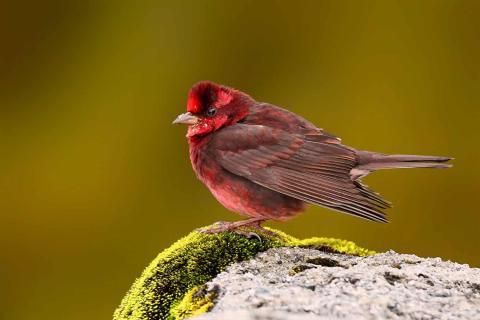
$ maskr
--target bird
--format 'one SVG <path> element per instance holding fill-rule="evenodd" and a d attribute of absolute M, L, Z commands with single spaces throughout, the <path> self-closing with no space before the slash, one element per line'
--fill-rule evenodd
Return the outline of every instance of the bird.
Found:
<path fill-rule="evenodd" d="M 391 207 L 390 203 L 364 184 L 360 179 L 372 172 L 383 169 L 406 168 L 448 168 L 451 157 L 392 154 L 358 150 L 343 144 L 340 138 L 321 129 L 305 119 L 285 109 L 269 103 L 258 102 L 249 95 L 239 90 L 209 81 L 200 81 L 192 86 L 188 94 L 187 112 L 179 115 L 172 123 L 188 125 L 187 136 L 190 158 L 193 169 L 200 181 L 204 183 L 216 199 L 227 209 L 247 218 L 233 222 L 220 222 L 199 231 L 207 233 L 216 233 L 228 231 L 242 233 L 241 228 L 250 227 L 264 230 L 261 224 L 267 221 L 286 221 L 300 214 L 309 204 L 316 205 L 372 221 L 383 223 L 389 222 L 384 211 Z"/>

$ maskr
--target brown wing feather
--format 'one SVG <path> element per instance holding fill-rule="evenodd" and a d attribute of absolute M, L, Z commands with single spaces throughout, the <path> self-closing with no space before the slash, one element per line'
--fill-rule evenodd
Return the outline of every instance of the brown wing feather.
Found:
<path fill-rule="evenodd" d="M 372 221 L 383 222 L 387 221 L 382 210 L 388 207 L 388 203 L 357 181 L 352 181 L 350 177 L 350 170 L 357 165 L 357 159 L 355 151 L 337 143 L 320 142 L 318 138 L 312 139 L 308 136 L 288 133 L 282 130 L 259 125 L 236 124 L 219 131 L 211 142 L 212 150 L 220 163 L 226 170 L 249 179 L 257 184 L 300 200 L 364 218 Z M 225 141 L 236 141 L 234 148 L 231 143 Z"/>
<path fill-rule="evenodd" d="M 295 114 L 290 111 L 268 103 L 260 103 L 250 107 L 249 114 L 243 121 L 247 124 L 258 125 L 264 125 L 269 127 L 283 130 L 287 132 L 300 134 L 308 136 L 312 141 L 326 142 L 336 144 L 341 142 L 341 139 L 331 134 L 326 132 L 322 129 L 318 128 L 313 124 L 305 119 Z"/>

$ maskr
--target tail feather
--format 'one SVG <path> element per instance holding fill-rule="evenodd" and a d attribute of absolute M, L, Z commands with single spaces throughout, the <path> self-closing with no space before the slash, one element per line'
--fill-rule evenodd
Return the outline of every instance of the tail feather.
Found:
<path fill-rule="evenodd" d="M 405 168 L 448 168 L 452 166 L 451 164 L 444 163 L 452 159 L 451 157 L 433 156 L 407 155 L 386 155 L 384 154 L 366 151 L 357 151 L 358 159 L 358 165 L 350 172 L 352 180 L 356 180 L 364 176 L 373 171 L 382 169 Z"/>

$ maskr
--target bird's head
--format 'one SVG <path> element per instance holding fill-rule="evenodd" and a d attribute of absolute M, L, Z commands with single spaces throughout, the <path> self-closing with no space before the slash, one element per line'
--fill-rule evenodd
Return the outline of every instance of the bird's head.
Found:
<path fill-rule="evenodd" d="M 253 100 L 247 95 L 239 91 L 207 81 L 201 81 L 193 86 L 190 90 L 188 97 L 187 108 L 187 112 L 178 116 L 173 122 L 173 124 L 184 124 L 189 125 L 187 137 L 203 136 L 229 125 L 236 123 L 244 118 L 248 115 L 249 105 Z"/>

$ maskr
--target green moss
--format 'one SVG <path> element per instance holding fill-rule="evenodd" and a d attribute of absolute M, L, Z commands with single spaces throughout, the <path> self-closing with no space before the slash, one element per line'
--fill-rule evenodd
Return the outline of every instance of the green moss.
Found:
<path fill-rule="evenodd" d="M 178 303 L 174 304 L 171 309 L 170 314 L 172 319 L 179 319 L 179 320 L 202 314 L 210 310 L 214 305 L 214 301 L 218 295 L 218 289 L 208 291 L 206 285 L 202 285 L 194 288 L 187 292 L 182 300 Z"/>
<path fill-rule="evenodd" d="M 193 294 L 198 291 L 197 287 L 206 283 L 233 263 L 249 259 L 258 253 L 274 247 L 296 246 L 318 248 L 322 250 L 365 256 L 375 253 L 357 246 L 353 242 L 329 238 L 312 238 L 304 240 L 299 240 L 282 232 L 271 229 L 279 236 L 274 236 L 254 230 L 261 237 L 261 241 L 255 237 L 248 239 L 242 236 L 228 232 L 217 234 L 204 234 L 197 232 L 193 232 L 178 241 L 158 255 L 135 282 L 114 314 L 114 320 L 125 320 L 182 319 L 182 315 L 193 315 L 199 312 L 208 310 L 211 306 L 202 299 L 192 300 L 192 296 L 188 298 L 187 293 Z"/>
<path fill-rule="evenodd" d="M 324 238 L 315 237 L 302 240 L 296 240 L 294 246 L 315 248 L 318 247 L 327 247 L 325 251 L 329 251 L 328 248 L 331 248 L 338 252 L 352 255 L 365 256 L 371 255 L 376 253 L 374 251 L 359 247 L 353 242 L 345 240 L 332 238 Z"/>

